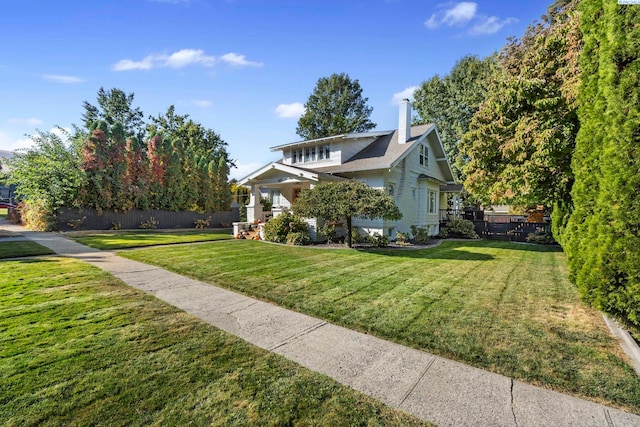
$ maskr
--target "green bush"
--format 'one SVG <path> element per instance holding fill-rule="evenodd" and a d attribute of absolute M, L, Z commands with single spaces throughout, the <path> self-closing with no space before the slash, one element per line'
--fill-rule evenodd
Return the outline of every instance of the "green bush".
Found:
<path fill-rule="evenodd" d="M 389 239 L 386 235 L 382 235 L 378 233 L 374 233 L 374 235 L 370 237 L 369 241 L 370 241 L 371 245 L 375 247 L 387 247 L 389 244 Z"/>
<path fill-rule="evenodd" d="M 396 239 L 396 244 L 401 245 L 401 246 L 404 245 L 408 244 L 410 239 L 408 233 L 398 232 L 397 231 L 395 241 Z"/>
<path fill-rule="evenodd" d="M 308 232 L 289 232 L 286 237 L 286 243 L 289 245 L 298 245 L 296 246 L 308 245 L 310 242 L 310 237 Z"/>
<path fill-rule="evenodd" d="M 271 219 L 262 226 L 263 235 L 265 240 L 278 243 L 287 243 L 288 238 L 286 237 L 291 233 L 301 233 L 306 234 L 308 240 L 310 241 L 308 229 L 308 224 L 303 220 L 288 212 Z"/>
<path fill-rule="evenodd" d="M 557 244 L 557 243 L 552 234 L 546 231 L 542 230 L 538 230 L 529 234 L 526 239 L 528 243 L 545 244 Z"/>
<path fill-rule="evenodd" d="M 355 244 L 367 244 L 371 243 L 371 236 L 367 234 L 360 234 L 359 229 L 358 231 L 357 227 L 353 227 L 351 231 L 352 243 Z"/>
<path fill-rule="evenodd" d="M 457 238 L 474 239 L 478 239 L 479 237 L 475 231 L 475 227 L 473 221 L 457 218 L 448 221 L 444 227 L 441 227 L 440 236 L 444 238 L 448 237 Z"/>
<path fill-rule="evenodd" d="M 417 227 L 416 225 L 412 225 L 411 227 L 413 238 L 413 243 L 417 245 L 424 245 L 429 244 L 430 240 L 430 236 L 428 234 L 428 229 L 421 227 Z"/>
<path fill-rule="evenodd" d="M 20 221 L 27 229 L 39 231 L 57 231 L 57 226 L 56 217 L 51 207 L 47 205 L 44 200 L 32 200 L 27 202 L 21 202 L 18 207 L 17 210 Z"/>

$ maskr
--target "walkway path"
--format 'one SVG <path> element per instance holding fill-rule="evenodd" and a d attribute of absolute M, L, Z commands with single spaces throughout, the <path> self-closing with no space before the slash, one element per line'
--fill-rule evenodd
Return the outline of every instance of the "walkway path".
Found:
<path fill-rule="evenodd" d="M 495 374 L 341 327 L 267 303 L 169 272 L 163 269 L 123 258 L 108 252 L 92 249 L 53 233 L 22 232 L 27 238 L 48 247 L 60 255 L 85 261 L 109 272 L 131 286 L 149 293 L 217 327 L 240 337 L 253 344 L 288 358 L 312 370 L 323 373 L 346 385 L 379 399 L 389 405 L 442 426 L 598 426 L 640 426 L 640 417 L 591 402 L 526 384 Z M 19 227 L 0 222 L 0 228 L 22 231 Z"/>

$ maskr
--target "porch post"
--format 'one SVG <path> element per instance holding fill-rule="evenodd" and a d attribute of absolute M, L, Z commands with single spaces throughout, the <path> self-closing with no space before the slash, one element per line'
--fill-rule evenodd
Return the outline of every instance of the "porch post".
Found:
<path fill-rule="evenodd" d="M 251 188 L 249 203 L 247 205 L 247 222 L 253 222 L 258 219 L 262 219 L 262 210 L 260 202 L 260 198 L 261 194 L 258 185 L 252 185 Z"/>

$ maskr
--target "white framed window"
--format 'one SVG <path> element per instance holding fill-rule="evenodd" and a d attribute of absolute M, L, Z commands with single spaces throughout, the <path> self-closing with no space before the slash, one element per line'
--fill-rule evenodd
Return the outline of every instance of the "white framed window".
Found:
<path fill-rule="evenodd" d="M 271 202 L 273 207 L 278 207 L 280 206 L 281 198 L 281 194 L 280 190 L 270 190 L 269 193 L 269 199 Z"/>
<path fill-rule="evenodd" d="M 297 149 L 293 149 L 291 153 L 291 164 L 313 162 L 321 160 L 329 160 L 331 157 L 331 148 L 329 144 L 321 145 L 313 146 Z"/>
<path fill-rule="evenodd" d="M 428 192 L 428 210 L 429 214 L 433 214 L 437 213 L 437 202 L 436 191 L 430 190 Z"/>
<path fill-rule="evenodd" d="M 393 183 L 389 183 L 387 186 L 387 191 L 390 196 L 394 197 L 395 195 L 395 186 Z"/>
<path fill-rule="evenodd" d="M 421 144 L 419 148 L 419 161 L 420 165 L 428 167 L 428 148 L 425 144 Z"/>

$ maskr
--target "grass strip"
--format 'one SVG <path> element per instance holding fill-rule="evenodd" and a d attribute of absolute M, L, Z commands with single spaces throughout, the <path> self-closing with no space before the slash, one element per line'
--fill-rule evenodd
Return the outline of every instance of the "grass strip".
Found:
<path fill-rule="evenodd" d="M 128 287 L 101 270 L 75 260 L 55 258 L 7 262 L 0 271 L 0 366 L 0 425 L 17 426 L 53 425 L 218 425 L 222 426 L 339 425 L 370 426 L 397 425 L 425 425 L 421 421 L 341 385 L 323 375 L 309 371 L 277 355 L 269 353 L 215 328 L 148 295 Z"/>
<path fill-rule="evenodd" d="M 176 244 L 232 239 L 231 230 L 199 230 L 161 231 L 151 230 L 149 231 L 111 231 L 99 233 L 76 232 L 68 233 L 67 236 L 83 244 L 97 249 L 106 250 L 125 249 L 129 248 Z"/>
<path fill-rule="evenodd" d="M 24 240 L 26 241 L 12 241 L 4 242 L 0 241 L 0 259 L 16 258 L 21 257 L 45 255 L 53 254 L 54 252 L 47 248 L 35 242 Z"/>
<path fill-rule="evenodd" d="M 250 241 L 230 241 L 214 244 L 136 250 L 121 255 L 155 265 L 342 325 L 530 383 L 640 413 L 640 380 L 631 367 L 615 338 L 610 334 L 599 313 L 581 303 L 576 289 L 568 280 L 566 258 L 559 248 L 494 241 L 448 241 L 437 247 L 423 250 L 325 250 L 314 248 L 280 246 Z"/>

